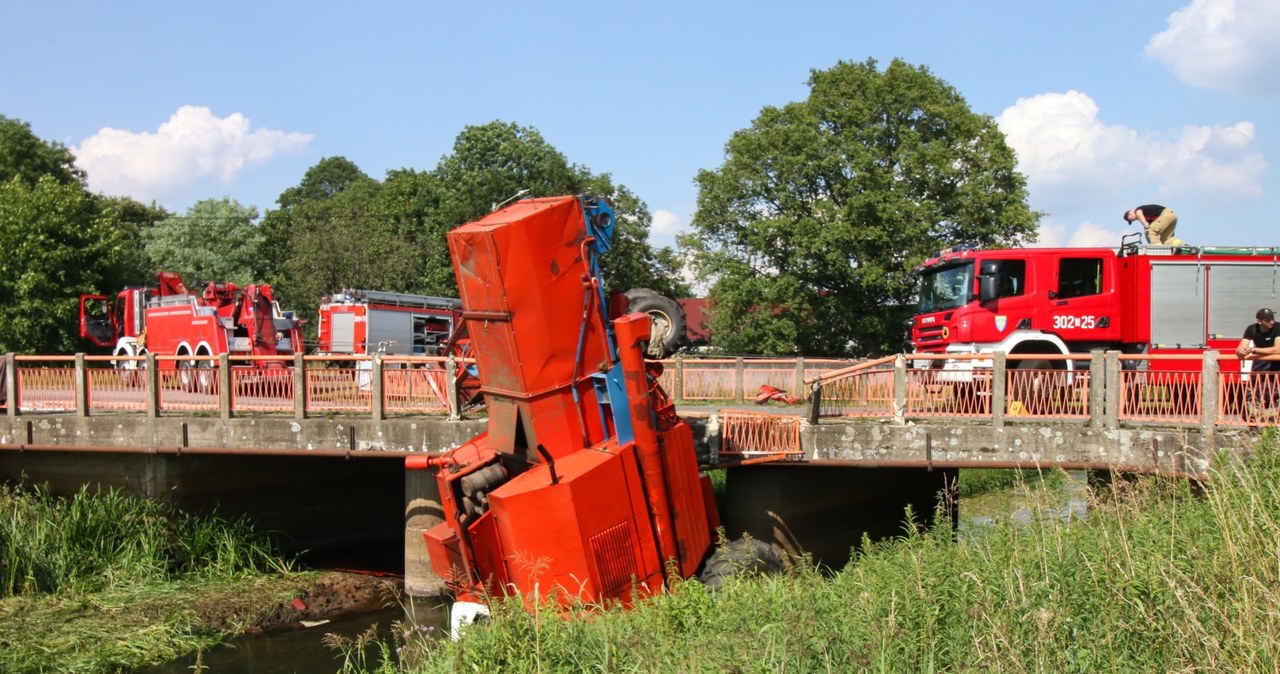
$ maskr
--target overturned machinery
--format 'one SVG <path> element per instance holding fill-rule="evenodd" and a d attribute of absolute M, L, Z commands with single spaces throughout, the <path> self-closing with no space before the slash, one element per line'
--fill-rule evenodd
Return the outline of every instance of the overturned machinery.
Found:
<path fill-rule="evenodd" d="M 448 240 L 489 414 L 487 431 L 442 457 L 407 459 L 408 469 L 434 469 L 445 520 L 424 533 L 433 570 L 450 584 L 458 600 L 479 606 L 490 596 L 517 593 L 562 601 L 625 602 L 660 589 L 668 573 L 693 576 L 706 558 L 718 520 L 709 480 L 700 473 L 692 432 L 657 383 L 661 365 L 643 359 L 651 337 L 648 313 L 624 314 L 626 299 L 615 302 L 612 316 L 598 261 L 609 249 L 615 223 L 612 208 L 602 199 L 572 196 L 523 200 L 450 232 Z"/>

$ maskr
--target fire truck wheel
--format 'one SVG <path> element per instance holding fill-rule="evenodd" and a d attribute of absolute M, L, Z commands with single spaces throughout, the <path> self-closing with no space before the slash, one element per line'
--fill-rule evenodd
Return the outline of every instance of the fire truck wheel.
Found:
<path fill-rule="evenodd" d="M 1019 401 L 1030 414 L 1042 414 L 1051 413 L 1052 401 L 1056 398 L 1053 389 L 1054 373 L 1046 372 L 1054 369 L 1053 364 L 1046 360 L 1037 359 L 1019 360 L 1015 368 L 1019 371 L 1036 371 L 1015 374 L 1008 388 L 1010 399 Z"/>
<path fill-rule="evenodd" d="M 212 361 L 202 360 L 196 364 L 195 386 L 197 391 L 201 393 L 210 393 L 214 387 L 214 380 L 213 365 Z"/>
<path fill-rule="evenodd" d="M 140 386 L 144 380 L 145 361 L 131 360 L 135 355 L 129 348 L 123 347 L 116 350 L 114 357 L 119 358 L 129 358 L 129 360 L 117 360 L 113 364 L 118 370 L 121 383 L 126 387 L 133 387 Z M 145 356 L 145 349 L 138 350 L 137 356 Z"/>
<path fill-rule="evenodd" d="M 628 301 L 627 312 L 648 313 L 652 320 L 651 339 L 646 356 L 657 359 L 667 358 L 676 352 L 684 342 L 686 331 L 686 317 L 679 303 L 650 289 L 638 288 L 625 292 Z"/>
<path fill-rule="evenodd" d="M 195 363 L 190 360 L 181 360 L 177 362 L 177 370 L 179 386 L 182 391 L 190 392 L 194 390 L 195 384 L 195 376 L 193 371 L 195 367 Z M 184 356 L 187 354 L 179 354 Z"/>
<path fill-rule="evenodd" d="M 721 545 L 709 557 L 698 575 L 698 579 L 709 589 L 713 591 L 718 590 L 730 577 L 754 574 L 771 575 L 784 572 L 787 566 L 783 557 L 775 548 L 761 540 L 750 538 L 740 538 Z"/>

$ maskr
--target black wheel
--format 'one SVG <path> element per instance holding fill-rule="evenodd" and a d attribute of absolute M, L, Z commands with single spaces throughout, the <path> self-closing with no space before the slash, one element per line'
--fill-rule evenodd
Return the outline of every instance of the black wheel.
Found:
<path fill-rule="evenodd" d="M 684 342 L 686 331 L 686 319 L 683 310 L 677 302 L 650 289 L 638 288 L 627 291 L 626 296 L 628 300 L 627 312 L 632 313 L 636 312 L 649 314 L 652 321 L 650 342 L 646 353 L 649 357 L 657 359 L 667 358 L 676 352 Z"/>
<path fill-rule="evenodd" d="M 708 589 L 717 590 L 731 577 L 751 574 L 770 575 L 784 572 L 787 564 L 781 554 L 774 548 L 765 542 L 751 538 L 741 538 L 720 546 L 710 555 L 697 577 Z"/>
<path fill-rule="evenodd" d="M 1017 375 L 1007 388 L 1010 393 L 1010 399 L 1020 401 L 1026 411 L 1031 414 L 1044 414 L 1049 412 L 1054 395 L 1053 391 L 1055 376 L 1053 365 L 1049 361 L 1040 359 L 1018 360 L 1015 371 L 1037 371 Z"/>

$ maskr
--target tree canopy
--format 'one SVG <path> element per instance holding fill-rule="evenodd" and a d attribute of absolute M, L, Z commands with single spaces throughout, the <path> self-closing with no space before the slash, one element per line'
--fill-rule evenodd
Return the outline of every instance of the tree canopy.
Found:
<path fill-rule="evenodd" d="M 124 197 L 108 198 L 92 194 L 85 189 L 83 172 L 74 166 L 74 156 L 62 145 L 41 140 L 32 133 L 29 124 L 0 116 L 0 352 L 47 353 L 72 353 L 87 345 L 78 336 L 78 302 L 80 294 L 109 293 L 146 278 L 140 269 L 143 256 L 140 233 L 167 213 Z"/>
<path fill-rule="evenodd" d="M 84 185 L 85 173 L 75 165 L 75 157 L 67 148 L 56 142 L 42 140 L 33 133 L 29 123 L 13 119 L 0 115 L 0 183 L 7 183 L 16 176 L 29 187 L 34 187 L 41 177 L 47 176 L 61 184 L 74 184 Z"/>
<path fill-rule="evenodd" d="M 127 274 L 128 242 L 104 216 L 101 202 L 77 183 L 63 184 L 47 174 L 30 187 L 18 177 L 0 185 L 0 258 L 0 352 L 45 353 L 74 353 L 81 343 L 77 333 L 79 295 L 89 293 L 106 293 L 119 289 Z"/>
<path fill-rule="evenodd" d="M 323 296 L 349 287 L 456 297 L 457 289 L 445 236 L 453 228 L 479 218 L 516 195 L 534 197 L 590 192 L 612 198 L 619 215 L 614 252 L 608 262 L 610 288 L 650 287 L 673 296 L 688 290 L 677 278 L 674 251 L 652 249 L 647 240 L 651 217 L 644 203 L 623 186 L 615 185 L 608 174 L 595 174 L 569 161 L 534 129 L 498 121 L 465 128 L 456 139 L 451 153 L 441 158 L 434 170 L 395 169 L 380 183 L 343 157 L 326 158 L 307 171 L 300 184 L 281 193 L 278 207 L 264 217 L 266 275 L 284 305 L 310 314 Z"/>
<path fill-rule="evenodd" d="M 259 252 L 264 237 L 257 224 L 258 210 L 251 206 L 244 206 L 229 197 L 199 201 L 188 209 L 185 215 L 164 218 L 142 233 L 150 269 L 178 272 L 192 289 L 211 281 L 236 283 L 242 285 L 259 281 L 262 267 Z"/>
<path fill-rule="evenodd" d="M 762 110 L 750 127 L 732 134 L 721 167 L 697 173 L 698 205 L 690 233 L 680 237 L 699 279 L 710 284 L 715 307 L 712 323 L 713 345 L 734 353 L 829 355 L 864 355 L 899 349 L 903 339 L 901 320 L 916 294 L 915 266 L 937 249 L 955 244 L 1016 245 L 1033 239 L 1039 215 L 1028 207 L 1025 177 L 1016 171 L 1016 157 L 991 117 L 974 113 L 957 91 L 925 69 L 895 59 L 883 72 L 871 58 L 863 63 L 841 62 L 829 70 L 811 72 L 808 99 Z"/>

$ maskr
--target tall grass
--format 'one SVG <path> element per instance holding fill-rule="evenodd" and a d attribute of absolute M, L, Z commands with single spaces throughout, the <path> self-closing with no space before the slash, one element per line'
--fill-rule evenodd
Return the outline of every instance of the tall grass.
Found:
<path fill-rule="evenodd" d="M 0 485 L 0 598 L 22 595 L 87 592 L 189 576 L 218 577 L 280 569 L 282 562 L 268 541 L 242 520 L 229 521 L 214 517 L 201 518 L 178 512 L 156 501 L 130 497 L 118 491 L 89 492 L 86 488 L 69 497 L 57 497 L 42 488 L 27 490 Z"/>
<path fill-rule="evenodd" d="M 1059 508 L 1047 505 L 1027 522 L 1006 517 L 957 543 L 946 526 L 926 532 L 908 526 L 899 540 L 866 545 L 850 565 L 831 576 L 802 565 L 793 575 L 733 581 L 713 595 L 695 581 L 673 583 L 669 591 L 630 610 L 523 611 L 518 601 L 498 605 L 490 624 L 471 628 L 462 642 L 405 643 L 412 665 L 381 665 L 378 671 L 627 672 L 669 671 L 692 672 L 1280 672 L 1280 458 L 1273 435 L 1249 462 L 1220 460 L 1204 485 L 1151 479 L 1119 480 L 1094 495 L 1087 518 L 1061 518 Z M 1051 489 L 1052 480 L 1028 489 Z"/>

